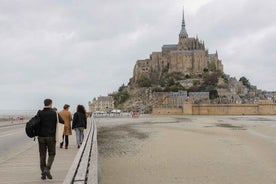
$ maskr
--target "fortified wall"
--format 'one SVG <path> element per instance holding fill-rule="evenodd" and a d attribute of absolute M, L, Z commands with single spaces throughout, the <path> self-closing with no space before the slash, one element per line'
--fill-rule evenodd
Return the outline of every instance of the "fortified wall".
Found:
<path fill-rule="evenodd" d="M 184 103 L 182 108 L 153 108 L 153 110 L 152 114 L 159 115 L 211 115 L 276 115 L 276 103 L 270 103 L 248 104 L 198 104 Z"/>

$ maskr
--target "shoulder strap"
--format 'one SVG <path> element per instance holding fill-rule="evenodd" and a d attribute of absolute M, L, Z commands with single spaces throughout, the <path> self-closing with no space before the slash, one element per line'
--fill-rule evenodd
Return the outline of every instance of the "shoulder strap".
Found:
<path fill-rule="evenodd" d="M 57 118 L 57 123 L 60 123 L 59 120 L 58 112 L 56 112 Z"/>
<path fill-rule="evenodd" d="M 40 111 L 39 109 L 36 115 L 39 116 L 40 116 L 41 109 Z"/>

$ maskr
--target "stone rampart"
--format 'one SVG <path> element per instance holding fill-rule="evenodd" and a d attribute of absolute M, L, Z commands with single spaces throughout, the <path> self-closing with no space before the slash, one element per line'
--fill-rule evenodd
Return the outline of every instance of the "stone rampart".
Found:
<path fill-rule="evenodd" d="M 276 115 L 276 103 L 266 104 L 201 104 L 197 105 L 197 104 L 184 103 L 183 108 L 153 108 L 153 114 L 162 114 L 164 115 L 168 114 L 177 115 L 183 114 L 181 115 Z"/>
<path fill-rule="evenodd" d="M 153 108 L 152 114 L 159 115 L 183 115 L 183 108 Z"/>

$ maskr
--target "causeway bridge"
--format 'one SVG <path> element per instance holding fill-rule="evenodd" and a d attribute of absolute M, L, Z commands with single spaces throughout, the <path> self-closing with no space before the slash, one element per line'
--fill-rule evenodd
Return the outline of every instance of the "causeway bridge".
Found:
<path fill-rule="evenodd" d="M 25 131 L 25 123 L 21 122 L 5 122 L 1 122 L 0 127 L 0 145 L 1 149 L 0 154 L 0 184 L 20 184 L 24 183 L 33 184 L 48 182 L 40 179 L 41 175 L 39 165 L 39 161 L 38 140 L 34 141 L 26 136 Z M 51 171 L 53 178 L 50 183 L 77 184 L 98 184 L 100 180 L 100 173 L 98 163 L 97 130 L 95 120 L 92 115 L 92 117 L 88 119 L 88 127 L 85 131 L 85 140 L 81 147 L 78 150 L 76 143 L 75 132 L 72 132 L 72 136 L 69 136 L 69 145 L 68 149 L 60 148 L 58 144 L 56 146 L 56 156 Z"/>

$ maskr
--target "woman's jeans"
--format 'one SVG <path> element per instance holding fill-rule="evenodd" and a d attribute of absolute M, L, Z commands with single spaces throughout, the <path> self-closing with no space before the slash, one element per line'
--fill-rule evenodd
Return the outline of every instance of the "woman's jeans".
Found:
<path fill-rule="evenodd" d="M 82 144 L 84 137 L 84 128 L 82 127 L 77 127 L 79 128 L 75 128 L 76 136 L 76 140 L 78 145 Z"/>

